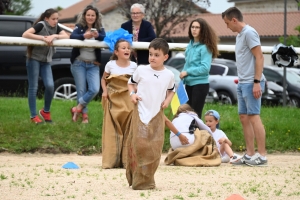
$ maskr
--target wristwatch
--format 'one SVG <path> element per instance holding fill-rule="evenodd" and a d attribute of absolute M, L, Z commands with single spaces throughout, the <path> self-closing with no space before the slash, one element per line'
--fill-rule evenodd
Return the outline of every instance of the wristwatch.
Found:
<path fill-rule="evenodd" d="M 256 79 L 254 79 L 254 83 L 260 83 L 260 80 Z"/>

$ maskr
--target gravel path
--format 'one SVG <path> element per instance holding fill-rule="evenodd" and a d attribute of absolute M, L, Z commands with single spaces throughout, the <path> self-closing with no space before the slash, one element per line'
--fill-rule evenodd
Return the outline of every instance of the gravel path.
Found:
<path fill-rule="evenodd" d="M 101 155 L 81 156 L 74 154 L 65 155 L 35 154 L 24 154 L 18 155 L 6 153 L 0 153 L 0 200 L 11 200 L 20 199 L 24 200 L 41 199 L 45 199 L 49 200 L 56 199 L 127 199 L 167 200 L 176 199 L 216 199 L 218 200 L 225 199 L 233 194 L 238 194 L 245 199 L 262 200 L 270 199 L 274 200 L 279 199 L 300 199 L 300 153 L 270 154 L 268 156 L 269 167 L 253 167 L 241 166 L 237 167 L 229 164 L 223 164 L 218 167 L 189 167 L 167 166 L 163 163 L 166 156 L 164 153 L 162 156 L 160 165 L 155 175 L 156 184 L 157 188 L 153 190 L 139 191 L 132 190 L 128 185 L 125 173 L 125 169 L 115 169 L 103 170 L 101 167 Z M 78 165 L 81 169 L 65 169 L 61 167 L 68 162 L 73 162 Z"/>

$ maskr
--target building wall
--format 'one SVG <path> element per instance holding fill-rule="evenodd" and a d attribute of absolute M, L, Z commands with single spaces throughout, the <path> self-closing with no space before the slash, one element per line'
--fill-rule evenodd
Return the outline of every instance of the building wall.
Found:
<path fill-rule="evenodd" d="M 239 8 L 243 13 L 254 13 L 273 12 L 283 12 L 284 10 L 284 0 L 261 0 L 263 1 L 244 2 L 238 3 L 240 2 L 235 2 L 235 6 Z M 298 11 L 298 5 L 296 1 L 294 0 L 287 0 L 287 12 Z"/>
<path fill-rule="evenodd" d="M 104 27 L 106 31 L 113 31 L 119 29 L 121 26 L 121 24 L 128 20 L 125 16 L 121 15 L 121 14 L 119 10 L 120 9 L 116 9 L 104 14 L 103 17 L 102 22 Z"/>

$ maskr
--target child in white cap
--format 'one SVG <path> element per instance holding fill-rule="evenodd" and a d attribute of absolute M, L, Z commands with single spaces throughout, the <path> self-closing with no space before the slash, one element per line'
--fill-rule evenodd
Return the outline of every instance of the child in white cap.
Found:
<path fill-rule="evenodd" d="M 223 131 L 219 129 L 219 124 L 220 116 L 218 112 L 214 110 L 210 110 L 205 113 L 205 122 L 207 126 L 211 129 L 212 133 L 212 135 L 217 145 L 220 155 L 221 155 L 222 163 L 230 163 L 235 162 L 235 161 L 240 159 L 242 157 L 241 156 L 234 153 L 233 152 L 231 148 L 232 142 L 231 142 Z"/>

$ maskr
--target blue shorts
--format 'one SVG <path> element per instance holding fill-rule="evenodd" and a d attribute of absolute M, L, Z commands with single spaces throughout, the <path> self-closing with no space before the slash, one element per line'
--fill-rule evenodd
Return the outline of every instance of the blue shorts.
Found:
<path fill-rule="evenodd" d="M 261 97 L 257 99 L 253 96 L 253 84 L 255 83 L 239 83 L 237 87 L 237 91 L 238 107 L 238 114 L 257 115 L 261 114 L 260 113 L 261 105 Z M 263 93 L 265 88 L 265 81 L 261 81 L 260 85 Z"/>

